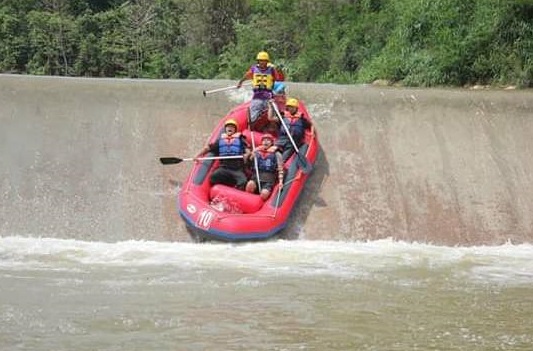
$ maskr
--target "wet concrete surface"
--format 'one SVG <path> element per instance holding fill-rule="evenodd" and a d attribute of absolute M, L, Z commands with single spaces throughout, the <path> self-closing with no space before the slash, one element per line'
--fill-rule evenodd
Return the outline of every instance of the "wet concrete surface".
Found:
<path fill-rule="evenodd" d="M 507 242 L 533 242 L 533 91 L 442 89 L 423 89 L 295 83 L 288 82 L 289 94 L 305 101 L 317 125 L 322 150 L 317 165 L 291 219 L 286 235 L 291 238 L 310 240 L 371 240 L 385 238 L 445 245 L 495 245 Z M 97 241 L 145 240 L 168 241 L 190 241 L 176 210 L 176 196 L 191 164 L 162 166 L 157 159 L 162 156 L 192 157 L 202 147 L 215 124 L 234 106 L 250 97 L 248 90 L 222 92 L 204 97 L 201 91 L 232 85 L 234 81 L 196 80 L 192 81 L 64 78 L 0 75 L 0 235 L 42 236 Z"/>

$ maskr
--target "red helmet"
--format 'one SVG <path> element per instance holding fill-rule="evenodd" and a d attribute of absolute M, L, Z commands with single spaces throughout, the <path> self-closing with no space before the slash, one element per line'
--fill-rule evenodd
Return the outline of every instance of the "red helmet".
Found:
<path fill-rule="evenodd" d="M 262 135 L 261 140 L 262 142 L 265 139 L 271 139 L 269 140 L 274 141 L 274 136 L 273 138 L 272 134 L 268 133 L 266 133 Z"/>

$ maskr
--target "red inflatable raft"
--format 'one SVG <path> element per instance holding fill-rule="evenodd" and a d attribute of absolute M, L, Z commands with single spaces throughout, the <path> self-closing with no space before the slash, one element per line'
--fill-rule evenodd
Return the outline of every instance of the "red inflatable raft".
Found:
<path fill-rule="evenodd" d="M 194 163 L 188 178 L 183 185 L 178 201 L 179 213 L 186 223 L 187 228 L 192 237 L 197 241 L 213 239 L 224 241 L 238 241 L 261 240 L 271 238 L 284 229 L 290 216 L 310 174 L 318 154 L 319 146 L 316 136 L 307 130 L 302 144 L 298 148 L 299 153 L 295 153 L 284 163 L 285 172 L 284 185 L 281 191 L 276 184 L 270 196 L 265 202 L 257 195 L 219 184 L 210 187 L 209 177 L 218 164 L 219 160 L 213 159 L 198 161 Z M 250 132 L 247 123 L 247 110 L 249 106 L 249 102 L 236 106 L 227 116 L 220 121 L 210 137 L 209 142 L 214 142 L 222 132 L 224 123 L 230 116 L 239 123 L 238 130 L 244 134 L 252 146 L 251 138 L 253 134 L 255 146 L 260 145 L 262 133 L 258 132 Z M 299 109 L 307 119 L 311 119 L 304 104 L 300 100 Z"/>

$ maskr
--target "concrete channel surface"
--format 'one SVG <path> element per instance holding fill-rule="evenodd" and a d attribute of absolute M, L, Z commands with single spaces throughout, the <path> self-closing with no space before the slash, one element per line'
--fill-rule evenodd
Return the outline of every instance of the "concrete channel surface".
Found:
<path fill-rule="evenodd" d="M 289 95 L 303 99 L 316 122 L 322 154 L 287 228 L 290 238 L 310 240 L 370 240 L 386 238 L 443 245 L 495 245 L 507 242 L 533 242 L 533 91 L 521 90 L 424 89 L 296 83 L 288 82 Z M 0 236 L 41 236 L 96 241 L 148 240 L 163 241 L 190 241 L 176 209 L 176 196 L 191 167 L 187 162 L 165 167 L 157 161 L 160 156 L 193 157 L 202 146 L 216 124 L 233 106 L 250 98 L 249 90 L 225 92 L 204 96 L 201 91 L 232 85 L 236 82 L 221 80 L 145 80 L 70 78 L 0 75 Z"/>

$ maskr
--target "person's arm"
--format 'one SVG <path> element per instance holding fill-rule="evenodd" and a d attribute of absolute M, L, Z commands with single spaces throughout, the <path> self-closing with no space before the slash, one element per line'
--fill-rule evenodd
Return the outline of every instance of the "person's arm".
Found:
<path fill-rule="evenodd" d="M 239 81 L 237 84 L 237 88 L 240 88 L 245 80 L 251 79 L 253 74 L 251 68 L 247 70 L 244 75 Z"/>
<path fill-rule="evenodd" d="M 253 153 L 252 153 L 250 148 L 245 148 L 243 157 L 246 161 L 246 159 L 251 159 L 253 157 Z"/>
<path fill-rule="evenodd" d="M 278 135 L 281 136 L 287 136 L 290 131 L 290 128 L 286 119 L 284 115 L 284 112 L 282 112 L 281 115 L 281 121 L 278 117 L 279 124 L 279 128 Z"/>
<path fill-rule="evenodd" d="M 203 155 L 208 152 L 211 151 L 215 152 L 217 148 L 218 143 L 215 143 L 211 144 L 206 144 L 194 158 L 195 160 Z"/>
<path fill-rule="evenodd" d="M 272 123 L 276 123 L 274 124 L 279 125 L 279 123 L 280 123 L 278 118 L 275 114 L 271 113 L 267 113 L 267 120 Z"/>
<path fill-rule="evenodd" d="M 249 161 L 253 161 L 253 160 L 255 156 L 254 152 L 251 152 L 251 150 L 248 154 L 248 159 Z M 246 156 L 244 156 L 245 158 L 246 160 Z M 245 153 L 246 155 L 246 150 Z"/>
<path fill-rule="evenodd" d="M 241 139 L 244 146 L 244 152 L 243 156 L 244 160 L 250 159 L 251 160 L 253 156 L 253 153 L 248 142 L 246 137 L 243 135 L 241 135 Z"/>
<path fill-rule="evenodd" d="M 274 75 L 275 81 L 277 81 L 281 82 L 285 80 L 285 78 L 284 73 L 280 67 L 275 67 L 274 70 Z"/>

